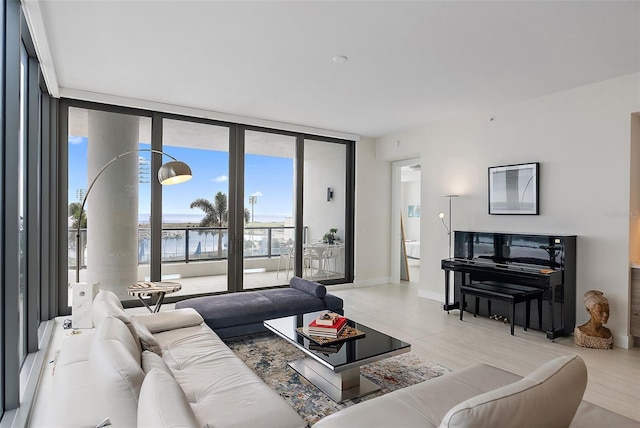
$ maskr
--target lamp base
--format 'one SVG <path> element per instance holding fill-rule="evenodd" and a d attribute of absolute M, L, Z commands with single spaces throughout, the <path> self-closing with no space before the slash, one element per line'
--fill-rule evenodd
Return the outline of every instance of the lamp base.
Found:
<path fill-rule="evenodd" d="M 99 283 L 87 284 L 89 283 L 74 283 L 72 286 L 73 297 L 72 304 L 72 328 L 78 328 L 89 329 L 94 327 L 92 313 L 92 302 L 99 289 Z"/>

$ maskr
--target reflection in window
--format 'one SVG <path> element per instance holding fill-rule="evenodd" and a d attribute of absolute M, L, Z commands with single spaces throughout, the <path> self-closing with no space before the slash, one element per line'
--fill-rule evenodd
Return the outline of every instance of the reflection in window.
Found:
<path fill-rule="evenodd" d="M 18 335 L 19 359 L 22 363 L 26 355 L 26 312 L 27 298 L 26 294 L 27 272 L 26 256 L 27 252 L 26 243 L 26 211 L 27 197 L 26 193 L 27 185 L 27 175 L 26 171 L 27 165 L 27 105 L 28 73 L 28 55 L 25 47 L 21 44 L 20 79 L 20 115 L 19 138 L 19 161 L 18 165 L 19 175 L 18 183 L 19 189 L 18 194 L 19 226 L 19 300 L 18 311 L 19 315 L 18 322 L 19 333 Z"/>

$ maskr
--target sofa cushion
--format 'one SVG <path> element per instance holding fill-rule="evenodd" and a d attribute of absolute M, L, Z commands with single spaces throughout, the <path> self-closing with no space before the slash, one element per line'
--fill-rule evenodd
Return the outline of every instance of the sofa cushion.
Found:
<path fill-rule="evenodd" d="M 201 426 L 198 422 L 181 388 L 174 378 L 170 375 L 161 370 L 156 369 L 152 369 L 145 377 L 141 388 L 138 409 L 137 426 L 143 428 L 157 428 L 161 427 L 168 428 L 189 427 L 198 428 Z"/>
<path fill-rule="evenodd" d="M 97 326 L 89 356 L 89 361 L 100 399 L 106 403 L 109 418 L 114 426 L 135 426 L 137 418 L 138 397 L 144 377 L 144 373 L 141 367 L 141 355 L 136 344 L 137 340 L 132 337 L 128 328 L 121 320 L 111 317 L 107 317 Z"/>
<path fill-rule="evenodd" d="M 587 382 L 587 371 L 583 360 L 578 356 L 562 356 L 546 363 L 519 381 L 471 398 L 451 408 L 442 421 L 439 427 L 502 426 L 507 420 L 510 426 L 525 427 L 568 427 L 572 420 L 581 401 Z"/>
<path fill-rule="evenodd" d="M 273 310 L 273 305 L 270 300 L 266 298 L 257 292 L 245 292 L 237 293 L 193 298 L 176 303 L 176 308 L 181 307 L 190 307 L 196 310 L 212 328 L 231 326 L 251 322 L 261 318 L 263 312 Z"/>
<path fill-rule="evenodd" d="M 100 290 L 93 302 L 92 309 L 92 314 L 94 325 L 97 326 L 106 318 L 111 317 L 121 320 L 127 327 L 130 331 L 131 335 L 135 338 L 139 352 L 143 352 L 141 345 L 138 341 L 137 333 L 130 317 L 126 314 L 118 297 L 113 292 L 106 290 Z"/>
<path fill-rule="evenodd" d="M 156 369 L 164 372 L 171 375 L 173 378 L 173 375 L 170 369 L 162 358 L 162 357 L 155 353 L 150 351 L 144 350 L 141 356 L 141 366 L 145 374 L 148 374 L 151 370 Z"/>
<path fill-rule="evenodd" d="M 290 281 L 290 287 L 307 293 L 315 297 L 320 298 L 324 298 L 327 293 L 326 287 L 320 284 L 309 280 L 293 276 Z"/>
<path fill-rule="evenodd" d="M 262 380 L 234 354 L 210 328 L 204 325 L 156 333 L 155 336 L 163 349 L 163 359 L 170 368 L 201 425 L 209 425 L 217 428 L 236 427 L 287 428 L 304 426 L 304 422 L 291 406 Z"/>
<path fill-rule="evenodd" d="M 335 310 L 341 310 L 343 301 L 339 297 L 328 294 L 322 299 L 294 288 L 277 288 L 273 289 L 194 298 L 178 302 L 175 307 L 192 308 L 202 315 L 208 325 L 214 329 L 257 323 L 261 323 L 267 319 L 326 309 Z"/>
<path fill-rule="evenodd" d="M 141 349 L 145 351 L 150 351 L 162 357 L 162 350 L 159 344 L 147 327 L 136 319 L 134 317 L 132 324 L 134 327 L 141 346 Z"/>

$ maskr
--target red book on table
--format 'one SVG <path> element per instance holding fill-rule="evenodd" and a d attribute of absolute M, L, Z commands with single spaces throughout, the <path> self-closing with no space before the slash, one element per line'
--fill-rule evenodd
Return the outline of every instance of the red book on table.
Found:
<path fill-rule="evenodd" d="M 333 333 L 338 334 L 345 325 L 347 321 L 347 317 L 339 317 L 336 321 L 332 326 L 317 324 L 315 320 L 310 323 L 308 327 L 311 334 L 314 330 L 320 332 Z"/>

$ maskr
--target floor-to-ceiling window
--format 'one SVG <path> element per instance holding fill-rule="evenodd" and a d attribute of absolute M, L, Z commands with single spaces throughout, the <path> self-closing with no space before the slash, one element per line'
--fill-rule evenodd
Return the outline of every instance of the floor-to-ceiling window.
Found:
<path fill-rule="evenodd" d="M 295 203 L 296 137 L 289 135 L 260 131 L 244 130 L 244 191 L 242 220 L 244 225 L 243 240 L 243 289 L 263 287 L 267 285 L 284 285 L 294 273 L 296 250 L 294 209 Z"/>
<path fill-rule="evenodd" d="M 305 227 L 305 261 L 304 266 L 307 276 L 315 280 L 330 279 L 339 279 L 345 277 L 345 251 L 346 245 L 350 238 L 346 234 L 347 171 L 346 156 L 346 145 L 329 142 L 306 139 L 304 143 L 304 191 L 303 220 Z"/>
<path fill-rule="evenodd" d="M 28 93 L 28 72 L 29 62 L 26 47 L 22 44 L 20 50 L 20 107 L 18 161 L 18 186 L 19 250 L 18 264 L 19 268 L 18 338 L 19 358 L 22 362 L 26 354 L 26 318 L 27 312 L 26 308 L 27 300 L 26 292 L 27 274 L 27 262 L 26 258 L 27 252 L 27 230 L 28 224 L 26 220 L 27 208 L 27 154 L 28 146 L 27 129 L 28 111 L 27 107 Z"/>
<path fill-rule="evenodd" d="M 38 60 L 19 1 L 5 0 L 0 5 L 0 45 L 2 50 L 0 72 L 0 113 L 3 125 L 0 135 L 0 199 L 2 206 L 0 218 L 0 331 L 0 417 L 17 427 L 26 422 L 32 397 L 26 392 L 34 390 L 40 370 L 33 365 L 43 337 L 40 322 L 52 315 L 41 300 L 44 288 L 55 287 L 55 283 L 43 271 L 43 264 L 56 256 L 41 251 L 43 221 L 42 206 L 49 203 L 49 186 L 56 186 L 56 181 L 46 181 L 42 178 L 51 171 L 49 164 L 43 166 L 42 159 L 43 148 L 51 143 L 50 133 L 43 133 L 43 118 L 50 114 L 51 103 L 46 91 Z"/>
<path fill-rule="evenodd" d="M 176 296 L 228 291 L 229 232 L 229 149 L 229 127 L 204 123 L 164 118 L 162 122 L 162 150 L 189 165 L 194 176 L 190 181 L 173 186 L 162 186 L 162 232 L 161 243 L 162 279 L 179 281 L 184 287 Z"/>
<path fill-rule="evenodd" d="M 0 421 L 4 415 L 5 403 L 5 399 L 4 394 L 6 386 L 5 371 L 5 345 L 6 341 L 0 339 Z M 3 168 L 0 168 L 0 204 L 2 204 L 2 213 L 4 213 L 5 207 L 4 189 L 6 180 L 4 170 L 6 145 L 6 136 L 5 132 L 0 132 L 0 164 Z M 4 71 L 6 60 L 0 63 L 0 116 L 4 123 L 7 119 L 5 104 L 5 88 L 7 83 Z M 5 22 L 6 12 L 4 0 L 0 5 L 0 58 L 6 58 L 6 27 Z M 4 231 L 5 223 L 4 214 L 0 214 L 0 263 L 1 271 L 5 272 L 5 258 Z M 5 276 L 3 272 L 0 287 L 0 312 L 4 313 L 4 309 L 6 304 L 4 297 L 4 282 Z M 0 313 L 0 338 L 5 329 L 4 322 L 5 317 Z"/>
<path fill-rule="evenodd" d="M 120 298 L 135 306 L 138 302 L 126 296 L 126 285 L 143 280 L 180 282 L 182 290 L 166 297 L 168 302 L 189 296 L 286 285 L 294 274 L 331 284 L 353 280 L 352 268 L 353 188 L 348 166 L 354 164 L 353 142 L 284 131 L 64 99 L 61 104 L 61 127 L 66 128 L 67 140 L 69 222 L 65 234 L 68 245 L 68 283 L 75 283 L 76 257 L 80 255 L 80 280 L 105 284 L 106 270 L 124 272 L 117 265 L 135 263 L 137 276 L 132 279 L 117 278 Z M 90 183 L 88 169 L 98 171 L 120 152 L 153 150 L 158 158 L 148 157 L 141 153 L 125 166 L 124 158 L 117 160 L 116 178 L 135 172 L 129 183 L 114 184 L 106 173 L 98 179 L 87 201 L 86 217 L 79 218 L 78 209 Z M 190 165 L 193 175 L 192 180 L 173 186 L 160 186 L 155 177 L 160 164 L 175 158 Z M 113 216 L 135 218 L 124 230 L 134 226 L 137 243 L 102 254 L 99 250 L 115 239 Z M 100 158 L 91 155 L 92 131 L 100 149 L 117 144 L 129 145 L 111 149 L 108 156 Z M 104 236 L 91 233 L 92 218 L 99 218 L 113 205 L 119 206 L 122 214 L 107 214 L 107 218 L 97 221 Z M 87 225 L 80 223 L 81 235 L 80 252 L 76 253 L 76 231 L 79 221 L 88 222 L 88 236 L 84 232 Z M 312 241 L 322 241 L 327 233 L 328 251 L 322 254 Z M 96 276 L 83 275 L 97 265 Z M 122 136 L 129 127 L 139 134 Z M 115 193 L 125 199 L 114 204 Z M 110 261 L 104 259 L 113 254 L 118 257 Z M 61 298 L 70 301 L 71 292 Z M 315 202 L 320 192 L 322 203 Z M 107 195 L 109 203 L 99 200 Z M 76 120 L 83 114 L 88 119 Z"/>

